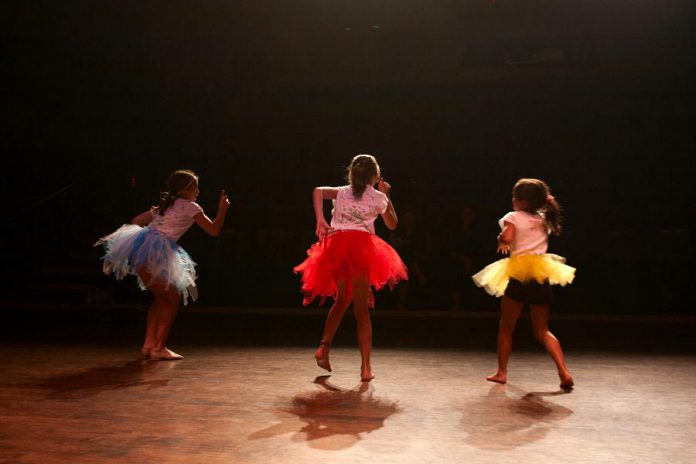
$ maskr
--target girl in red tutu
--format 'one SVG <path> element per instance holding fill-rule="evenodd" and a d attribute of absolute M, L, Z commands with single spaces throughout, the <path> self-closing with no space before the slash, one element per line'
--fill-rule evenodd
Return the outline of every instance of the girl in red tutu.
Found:
<path fill-rule="evenodd" d="M 512 337 L 518 319 L 525 304 L 529 305 L 534 333 L 537 339 L 547 350 L 557 367 L 561 389 L 572 389 L 573 379 L 566 365 L 560 343 L 550 331 L 548 325 L 550 305 L 553 301 L 551 285 L 566 285 L 573 281 L 576 269 L 565 264 L 565 258 L 547 253 L 549 234 L 561 234 L 560 208 L 546 183 L 537 179 L 520 179 L 513 187 L 513 210 L 500 219 L 499 224 L 502 230 L 498 237 L 498 251 L 511 256 L 490 264 L 472 277 L 476 284 L 495 296 L 502 296 L 498 337 L 498 371 L 486 379 L 492 382 L 507 383 L 507 367 L 512 345 Z"/>
<path fill-rule="evenodd" d="M 381 216 L 388 228 L 393 230 L 397 227 L 398 219 L 393 205 L 388 195 L 392 187 L 380 177 L 380 167 L 372 155 L 361 154 L 354 157 L 348 169 L 349 185 L 338 187 L 315 187 L 313 194 L 313 204 L 317 222 L 316 233 L 319 240 L 307 251 L 308 257 L 304 262 L 293 269 L 302 275 L 302 287 L 305 307 L 318 297 L 322 301 L 327 297 L 334 298 L 334 303 L 328 314 L 322 339 L 315 355 L 317 365 L 331 372 L 329 353 L 333 338 L 347 308 L 352 302 L 357 324 L 357 333 L 361 356 L 361 379 L 369 382 L 373 377 L 370 362 L 372 331 L 369 308 L 374 306 L 372 289 L 379 290 L 388 284 L 391 289 L 398 281 L 407 279 L 406 267 L 394 249 L 375 234 L 374 225 L 377 216 Z M 326 222 L 323 210 L 323 202 L 326 198 L 334 201 L 331 225 Z M 376 182 L 378 190 L 372 188 Z"/>

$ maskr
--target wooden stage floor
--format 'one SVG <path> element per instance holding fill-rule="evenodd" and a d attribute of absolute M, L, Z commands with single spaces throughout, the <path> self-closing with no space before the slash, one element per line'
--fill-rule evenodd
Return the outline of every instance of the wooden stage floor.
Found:
<path fill-rule="evenodd" d="M 375 381 L 361 384 L 358 380 L 359 359 L 356 347 L 336 347 L 333 352 L 334 374 L 327 378 L 313 363 L 313 348 L 176 346 L 187 358 L 179 362 L 143 362 L 135 359 L 136 347 L 71 344 L 0 344 L 0 463 L 159 463 L 240 463 L 562 463 L 696 463 L 696 356 L 685 354 L 658 355 L 602 352 L 569 353 L 568 360 L 578 386 L 571 394 L 560 392 L 552 363 L 541 350 L 513 353 L 508 386 L 490 384 L 482 378 L 495 368 L 495 353 L 483 351 L 377 348 L 374 353 Z"/>

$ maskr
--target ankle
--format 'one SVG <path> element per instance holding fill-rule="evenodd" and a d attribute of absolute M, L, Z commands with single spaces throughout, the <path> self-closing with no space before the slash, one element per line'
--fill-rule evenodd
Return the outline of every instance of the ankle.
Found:
<path fill-rule="evenodd" d="M 321 341 L 320 342 L 317 351 L 326 352 L 330 351 L 331 347 L 331 343 L 323 340 Z"/>

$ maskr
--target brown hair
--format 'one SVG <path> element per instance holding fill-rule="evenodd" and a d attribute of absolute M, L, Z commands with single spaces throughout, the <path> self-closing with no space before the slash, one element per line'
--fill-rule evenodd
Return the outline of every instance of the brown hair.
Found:
<path fill-rule="evenodd" d="M 175 171 L 171 174 L 167 182 L 167 191 L 160 194 L 160 202 L 154 209 L 158 214 L 163 215 L 169 207 L 171 207 L 180 194 L 191 186 L 193 182 L 198 180 L 198 176 L 191 170 L 184 169 Z"/>
<path fill-rule="evenodd" d="M 352 188 L 353 195 L 358 199 L 360 199 L 366 188 L 379 173 L 379 166 L 374 156 L 367 154 L 357 154 L 352 160 L 348 170 L 347 179 Z"/>
<path fill-rule="evenodd" d="M 544 181 L 538 179 L 528 178 L 518 179 L 513 188 L 513 197 L 519 201 L 524 202 L 524 211 L 531 213 L 542 213 L 546 223 L 551 232 L 555 235 L 561 234 L 561 208 L 552 195 L 548 186 Z"/>

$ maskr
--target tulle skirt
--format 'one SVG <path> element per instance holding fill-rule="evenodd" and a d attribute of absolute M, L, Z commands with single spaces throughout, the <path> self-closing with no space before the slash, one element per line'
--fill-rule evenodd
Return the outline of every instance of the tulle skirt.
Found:
<path fill-rule="evenodd" d="M 102 245 L 106 253 L 102 258 L 104 271 L 107 275 L 113 274 L 117 280 L 121 280 L 127 275 L 135 275 L 142 290 L 146 289 L 148 285 L 157 281 L 164 282 L 168 286 L 174 286 L 182 296 L 185 306 L 189 295 L 194 302 L 198 295 L 195 283 L 196 276 L 195 263 L 187 252 L 172 239 L 152 228 L 135 225 L 123 225 L 118 230 L 98 240 L 95 245 Z M 151 277 L 150 282 L 143 282 L 137 272 L 143 268 Z"/>
<path fill-rule="evenodd" d="M 336 299 L 338 292 L 338 282 L 346 282 L 347 297 L 351 296 L 352 288 L 350 284 L 355 277 L 363 277 L 368 279 L 371 290 L 379 290 L 388 285 L 391 289 L 398 281 L 408 279 L 406 267 L 396 251 L 387 243 L 377 236 L 368 232 L 349 230 L 334 232 L 322 240 L 312 245 L 308 251 L 306 260 L 294 268 L 294 272 L 302 274 L 302 290 L 304 294 L 303 305 L 308 305 L 319 297 L 322 303 L 327 296 Z M 370 307 L 374 307 L 373 297 L 368 302 Z"/>
<path fill-rule="evenodd" d="M 534 280 L 540 283 L 547 281 L 552 285 L 558 285 L 565 286 L 573 281 L 576 269 L 565 264 L 565 258 L 554 254 L 532 254 L 501 259 L 487 266 L 472 277 L 477 286 L 484 288 L 491 295 L 498 297 L 503 295 L 508 284 L 509 279 L 512 278 L 524 283 Z"/>

